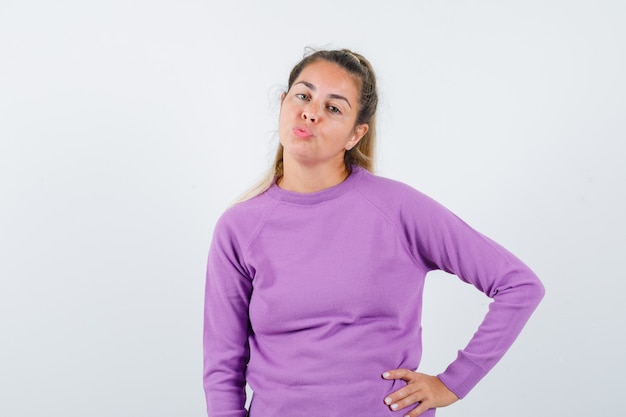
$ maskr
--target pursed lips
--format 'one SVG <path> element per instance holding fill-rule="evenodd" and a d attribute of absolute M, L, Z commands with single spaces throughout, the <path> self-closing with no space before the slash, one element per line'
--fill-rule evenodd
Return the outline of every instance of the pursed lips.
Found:
<path fill-rule="evenodd" d="M 292 129 L 294 133 L 297 137 L 305 139 L 313 136 L 312 132 L 304 127 L 299 127 L 299 126 Z"/>

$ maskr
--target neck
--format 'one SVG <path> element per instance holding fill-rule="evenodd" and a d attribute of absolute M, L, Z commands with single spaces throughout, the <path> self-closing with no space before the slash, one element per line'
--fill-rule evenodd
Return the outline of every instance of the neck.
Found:
<path fill-rule="evenodd" d="M 285 190 L 303 193 L 310 193 L 320 191 L 335 186 L 342 182 L 349 176 L 349 172 L 346 168 L 342 160 L 340 165 L 330 166 L 320 166 L 310 167 L 297 164 L 290 164 L 284 160 L 283 169 L 283 175 L 278 181 L 278 186 Z"/>

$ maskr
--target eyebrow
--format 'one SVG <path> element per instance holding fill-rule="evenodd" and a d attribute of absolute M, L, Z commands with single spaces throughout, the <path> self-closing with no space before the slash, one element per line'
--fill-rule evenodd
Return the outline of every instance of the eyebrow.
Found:
<path fill-rule="evenodd" d="M 352 108 L 351 104 L 347 98 L 341 95 L 337 94 L 329 94 L 330 99 L 331 98 L 343 100 L 347 103 L 350 108 Z M 306 81 L 299 81 L 294 84 L 302 84 L 306 86 L 308 88 L 313 91 L 316 91 L 316 87 L 312 84 Z"/>

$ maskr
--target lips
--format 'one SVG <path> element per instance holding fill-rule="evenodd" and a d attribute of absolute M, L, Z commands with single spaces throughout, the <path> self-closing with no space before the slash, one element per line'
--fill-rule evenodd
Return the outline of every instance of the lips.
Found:
<path fill-rule="evenodd" d="M 292 129 L 294 133 L 298 138 L 305 139 L 309 138 L 313 136 L 312 132 L 307 129 L 303 127 L 296 127 Z"/>

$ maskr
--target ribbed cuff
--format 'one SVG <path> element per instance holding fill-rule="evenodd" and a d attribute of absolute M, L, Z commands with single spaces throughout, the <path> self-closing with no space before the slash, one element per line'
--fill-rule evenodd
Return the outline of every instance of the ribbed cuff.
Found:
<path fill-rule="evenodd" d="M 464 398 L 479 381 L 486 375 L 488 371 L 477 365 L 466 357 L 463 356 L 462 352 L 459 352 L 457 359 L 449 365 L 445 371 L 437 376 L 446 386 L 446 387 L 460 398 Z"/>

